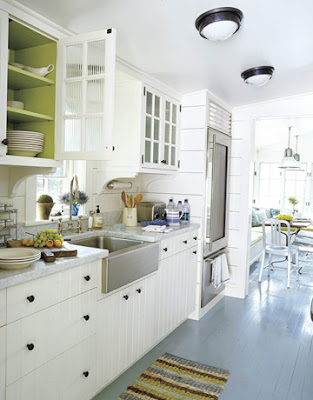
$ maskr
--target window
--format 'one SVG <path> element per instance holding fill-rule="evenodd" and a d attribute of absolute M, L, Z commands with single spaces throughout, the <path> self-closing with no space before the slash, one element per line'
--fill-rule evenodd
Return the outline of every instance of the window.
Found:
<path fill-rule="evenodd" d="M 301 170 L 286 170 L 284 180 L 285 185 L 284 186 L 284 199 L 283 208 L 292 210 L 292 206 L 289 202 L 287 198 L 294 197 L 298 200 L 298 204 L 294 207 L 297 211 L 303 213 L 305 208 L 306 185 L 307 175 L 307 164 L 302 162 L 301 166 Z"/>
<path fill-rule="evenodd" d="M 260 165 L 259 195 L 258 205 L 265 207 L 272 208 L 280 208 L 281 188 L 281 172 L 278 167 L 278 163 L 265 163 L 261 162 Z"/>
<path fill-rule="evenodd" d="M 73 176 L 76 175 L 78 176 L 79 190 L 85 190 L 86 172 L 86 161 L 77 161 L 69 160 L 67 161 L 63 161 L 63 165 L 61 167 L 57 168 L 54 174 L 45 175 L 41 175 L 37 176 L 36 183 L 36 199 L 43 194 L 48 194 L 53 198 L 55 205 L 52 211 L 52 215 L 60 211 L 62 215 L 68 215 L 69 206 L 61 204 L 59 199 L 62 194 L 69 192 L 70 188 L 70 182 Z M 83 205 L 81 213 L 85 212 Z"/>

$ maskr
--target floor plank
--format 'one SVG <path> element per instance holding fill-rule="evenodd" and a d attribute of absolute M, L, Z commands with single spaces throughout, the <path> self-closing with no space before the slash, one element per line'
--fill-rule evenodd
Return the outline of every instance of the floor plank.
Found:
<path fill-rule="evenodd" d="M 286 269 L 276 269 L 268 275 L 264 271 L 262 284 L 258 284 L 258 263 L 254 264 L 250 278 L 250 292 L 245 300 L 224 297 L 201 321 L 188 320 L 178 328 L 151 351 L 94 398 L 94 400 L 114 400 L 157 358 L 166 352 L 210 365 L 230 370 L 232 374 L 219 400 L 313 400 L 313 322 L 309 319 L 310 302 L 313 295 L 313 270 L 309 266 L 303 267 L 303 274 L 297 283 L 295 274 L 292 275 L 291 288 L 286 289 Z"/>

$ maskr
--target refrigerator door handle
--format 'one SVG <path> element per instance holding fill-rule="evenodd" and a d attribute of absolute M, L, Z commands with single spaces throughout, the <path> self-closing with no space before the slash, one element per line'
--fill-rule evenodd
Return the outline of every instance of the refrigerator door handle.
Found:
<path fill-rule="evenodd" d="M 211 194 L 210 215 L 210 237 L 209 250 L 212 251 L 213 249 L 213 220 L 214 200 L 214 192 L 215 182 L 216 176 L 215 178 L 216 172 L 216 136 L 214 133 L 213 138 L 213 142 L 212 163 L 212 175 L 211 190 Z"/>

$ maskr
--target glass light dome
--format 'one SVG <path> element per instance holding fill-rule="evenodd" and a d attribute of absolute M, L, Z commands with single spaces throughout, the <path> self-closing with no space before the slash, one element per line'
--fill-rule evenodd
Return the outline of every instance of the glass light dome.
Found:
<path fill-rule="evenodd" d="M 214 41 L 223 41 L 227 39 L 233 35 L 237 30 L 238 29 L 238 25 L 236 22 L 232 21 L 228 21 L 224 20 L 226 21 L 220 21 L 212 23 L 204 27 L 201 32 L 201 36 L 203 36 L 208 39 Z"/>

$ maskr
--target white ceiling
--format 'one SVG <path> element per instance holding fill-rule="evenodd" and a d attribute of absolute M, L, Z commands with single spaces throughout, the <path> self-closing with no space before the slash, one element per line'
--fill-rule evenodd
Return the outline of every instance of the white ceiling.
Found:
<path fill-rule="evenodd" d="M 264 0 L 260 1 L 242 0 L 149 0 L 18 0 L 24 5 L 36 11 L 62 26 L 77 33 L 93 31 L 113 27 L 118 30 L 117 49 L 118 56 L 155 77 L 182 94 L 206 88 L 229 104 L 235 106 L 276 98 L 313 91 L 313 0 L 302 0 L 299 4 L 292 0 Z M 243 26 L 237 34 L 225 42 L 210 42 L 200 37 L 194 26 L 195 19 L 203 12 L 219 6 L 233 6 L 241 9 L 244 14 Z M 272 65 L 277 69 L 273 78 L 265 87 L 252 87 L 244 84 L 240 76 L 242 71 L 250 67 L 267 64 Z"/>

